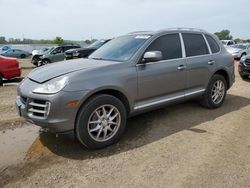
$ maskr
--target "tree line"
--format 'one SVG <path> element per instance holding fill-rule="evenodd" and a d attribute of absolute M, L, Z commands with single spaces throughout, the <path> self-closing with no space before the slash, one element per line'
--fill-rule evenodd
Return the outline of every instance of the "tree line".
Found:
<path fill-rule="evenodd" d="M 0 44 L 54 44 L 58 45 L 67 44 L 78 44 L 83 42 L 87 44 L 90 44 L 96 41 L 96 39 L 86 40 L 81 41 L 65 40 L 61 37 L 57 37 L 51 40 L 47 39 L 33 40 L 35 39 L 27 39 L 25 38 L 22 40 L 18 38 L 9 38 L 7 41 L 6 37 L 2 36 L 0 36 Z"/>

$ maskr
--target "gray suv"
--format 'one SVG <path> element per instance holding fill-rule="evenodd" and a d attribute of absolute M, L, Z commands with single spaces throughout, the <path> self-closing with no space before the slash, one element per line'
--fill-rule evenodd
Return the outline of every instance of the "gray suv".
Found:
<path fill-rule="evenodd" d="M 87 59 L 78 59 L 52 64 L 33 70 L 19 86 L 17 90 L 18 95 L 16 101 L 16 105 L 20 115 L 29 121 L 50 131 L 56 133 L 74 132 L 78 140 L 85 146 L 91 149 L 102 148 L 117 142 L 123 133 L 126 125 L 127 118 L 138 114 L 174 103 L 196 98 L 204 106 L 210 109 L 218 108 L 223 104 L 227 91 L 232 85 L 234 81 L 234 69 L 233 58 L 215 36 L 202 30 L 177 28 L 151 32 L 135 32 L 114 39 L 97 50 Z"/>

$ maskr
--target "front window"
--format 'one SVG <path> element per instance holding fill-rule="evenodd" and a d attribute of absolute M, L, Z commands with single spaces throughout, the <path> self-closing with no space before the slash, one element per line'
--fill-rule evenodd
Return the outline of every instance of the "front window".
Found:
<path fill-rule="evenodd" d="M 57 47 L 59 48 L 55 48 L 52 52 L 52 54 L 64 53 L 63 52 L 63 51 L 62 47 Z"/>
<path fill-rule="evenodd" d="M 117 61 L 124 62 L 130 60 L 130 59 L 137 51 L 151 36 L 149 35 L 130 35 L 132 36 L 127 36 L 119 37 L 115 39 L 112 40 L 100 48 L 91 55 L 88 57 L 91 59 L 99 59 L 104 60 Z"/>

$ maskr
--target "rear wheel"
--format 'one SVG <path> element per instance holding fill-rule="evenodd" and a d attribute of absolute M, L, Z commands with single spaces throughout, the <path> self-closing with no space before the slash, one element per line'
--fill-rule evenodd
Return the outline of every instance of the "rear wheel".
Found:
<path fill-rule="evenodd" d="M 221 75 L 215 74 L 211 79 L 206 90 L 204 95 L 201 101 L 201 105 L 205 107 L 210 109 L 214 109 L 220 107 L 223 103 L 226 96 L 227 88 L 227 86 L 225 78 Z"/>
<path fill-rule="evenodd" d="M 77 118 L 75 130 L 77 138 L 83 145 L 90 149 L 96 149 L 105 147 L 115 143 L 119 140 L 125 129 L 127 116 L 126 110 L 123 104 L 120 100 L 115 97 L 110 95 L 102 94 L 91 98 L 81 109 L 79 113 Z"/>
<path fill-rule="evenodd" d="M 20 58 L 26 58 L 26 55 L 25 54 L 21 54 Z"/>
<path fill-rule="evenodd" d="M 250 77 L 250 76 L 246 75 L 240 75 L 243 80 L 249 79 Z"/>

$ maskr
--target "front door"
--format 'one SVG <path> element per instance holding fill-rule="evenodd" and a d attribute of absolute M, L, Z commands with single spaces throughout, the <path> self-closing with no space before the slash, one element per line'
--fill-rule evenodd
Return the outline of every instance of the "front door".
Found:
<path fill-rule="evenodd" d="M 168 34 L 160 37 L 151 43 L 145 52 L 152 51 L 161 51 L 163 55 L 163 60 L 156 62 L 151 62 L 143 64 L 137 64 L 138 80 L 138 97 L 135 105 L 135 109 L 139 109 L 161 104 L 170 101 L 184 97 L 184 92 L 186 88 L 186 61 L 182 57 L 182 50 L 180 36 L 177 32 L 176 34 Z"/>
<path fill-rule="evenodd" d="M 52 53 L 51 58 L 50 56 L 50 61 L 53 62 L 63 61 L 64 59 L 64 54 L 63 47 L 59 47 L 55 49 Z"/>

